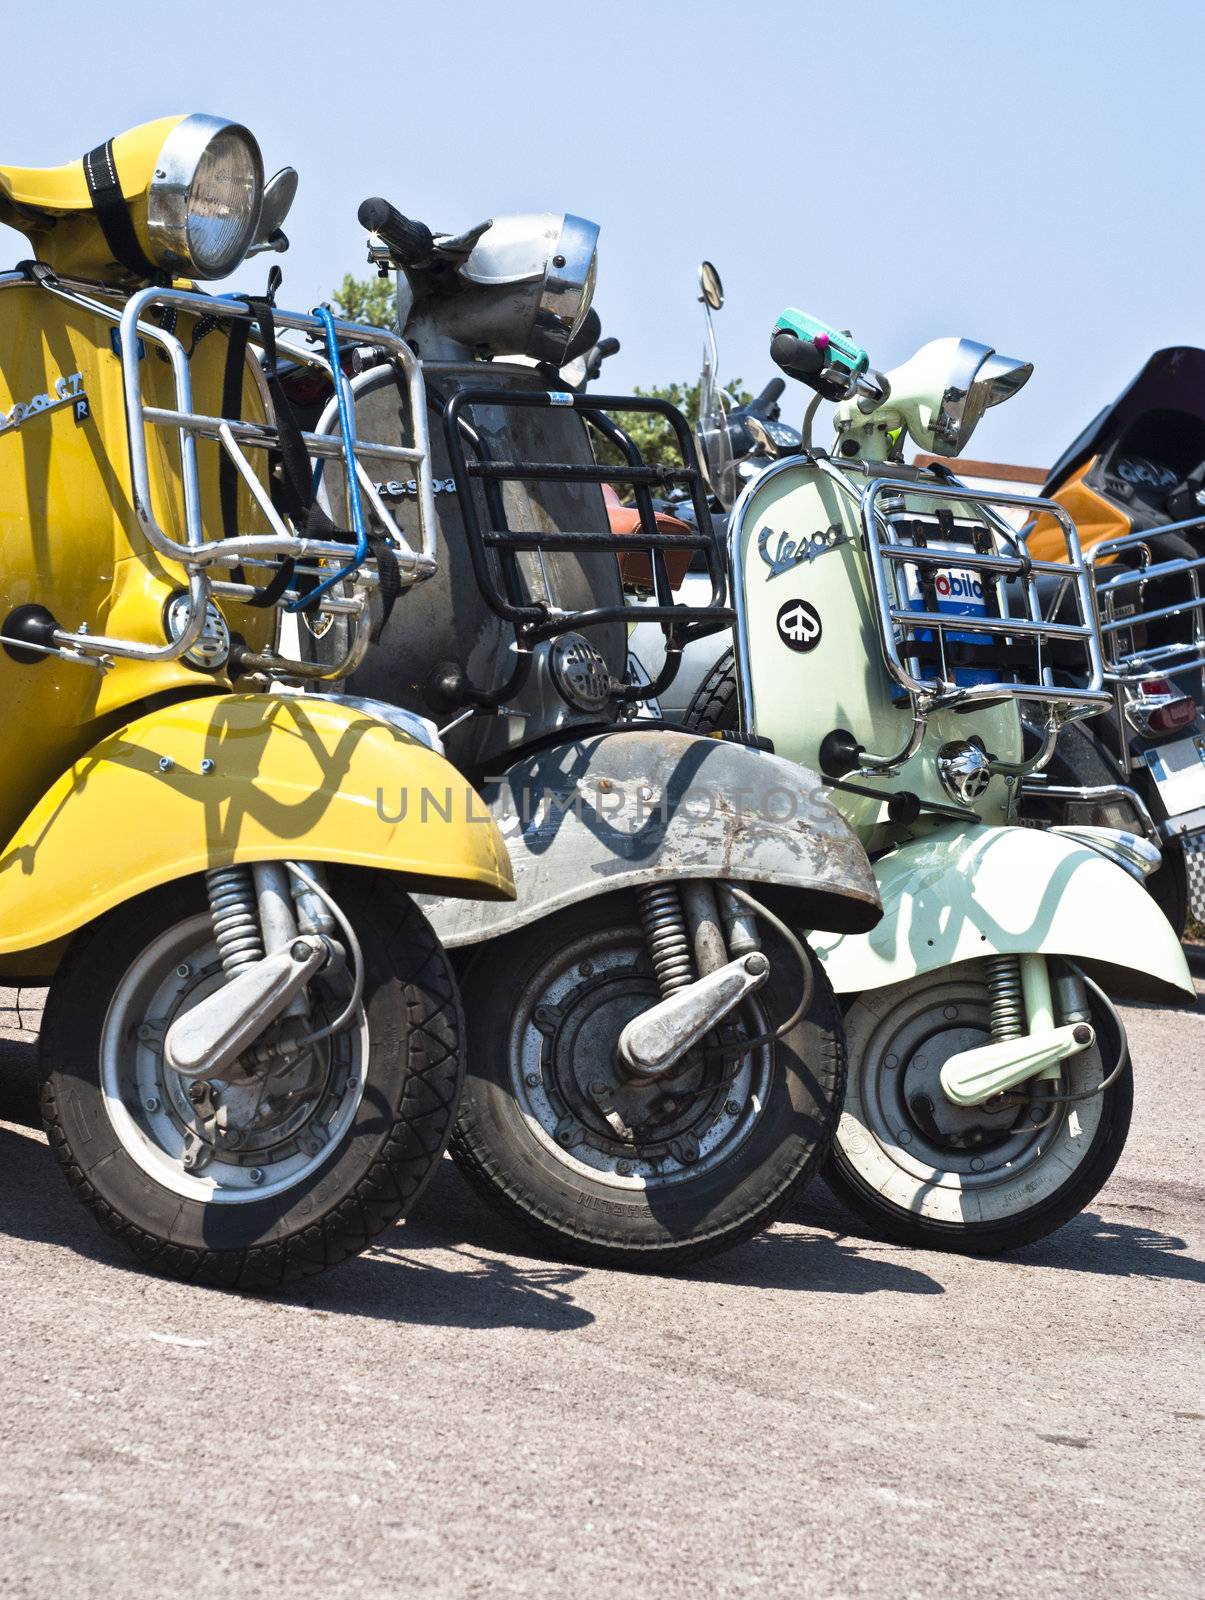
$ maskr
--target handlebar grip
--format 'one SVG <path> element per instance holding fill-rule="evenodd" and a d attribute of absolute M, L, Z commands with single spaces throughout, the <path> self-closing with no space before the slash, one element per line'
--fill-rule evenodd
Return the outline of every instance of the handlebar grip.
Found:
<path fill-rule="evenodd" d="M 399 266 L 417 266 L 425 264 L 433 255 L 434 239 L 431 230 L 424 224 L 409 219 L 382 197 L 372 197 L 362 201 L 357 214 L 361 226 L 374 233 L 382 240 Z"/>
<path fill-rule="evenodd" d="M 609 336 L 601 340 L 596 347 L 597 356 L 601 359 L 605 359 L 619 352 L 621 346 L 618 338 Z"/>
<path fill-rule="evenodd" d="M 806 381 L 817 376 L 823 371 L 825 364 L 825 353 L 811 341 L 802 339 L 788 329 L 778 329 L 773 334 L 770 345 L 770 355 L 775 364 L 791 376 Z"/>
<path fill-rule="evenodd" d="M 776 377 L 770 380 L 756 398 L 754 405 L 758 408 L 769 407 L 778 401 L 785 392 L 786 385 L 784 378 Z"/>

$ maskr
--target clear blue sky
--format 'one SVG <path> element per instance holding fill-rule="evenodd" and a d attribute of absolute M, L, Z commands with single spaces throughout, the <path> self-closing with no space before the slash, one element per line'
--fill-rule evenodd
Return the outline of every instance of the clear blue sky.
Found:
<path fill-rule="evenodd" d="M 508 209 L 571 209 L 602 224 L 598 309 L 624 349 L 607 370 L 616 387 L 695 376 L 702 337 L 694 268 L 704 253 L 720 264 L 729 300 L 720 318 L 722 370 L 757 387 L 771 374 L 765 344 L 777 311 L 791 303 L 852 329 L 886 368 L 932 336 L 963 333 L 1037 363 L 1029 388 L 981 425 L 972 452 L 1044 465 L 1159 344 L 1204 343 L 1205 0 L 968 0 L 862 5 L 607 0 L 594 6 L 498 0 L 416 5 L 404 0 L 276 4 L 223 0 L 187 7 L 133 0 L 106 12 L 77 0 L 7 9 L 2 159 L 27 165 L 66 161 L 121 128 L 167 112 L 205 110 L 245 121 L 259 136 L 269 170 L 289 162 L 302 174 L 284 265 L 293 303 L 324 298 L 346 270 L 364 271 L 357 201 L 376 192 L 439 229 L 454 230 Z M 13 260 L 24 242 L 0 229 Z M 239 276 L 262 280 L 264 257 Z"/>

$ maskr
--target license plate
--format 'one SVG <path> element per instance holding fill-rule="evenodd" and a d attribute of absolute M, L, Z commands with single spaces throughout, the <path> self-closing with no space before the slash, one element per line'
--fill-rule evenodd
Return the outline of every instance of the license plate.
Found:
<path fill-rule="evenodd" d="M 1169 817 L 1173 817 L 1205 806 L 1205 735 L 1197 734 L 1148 750 L 1146 759 Z"/>

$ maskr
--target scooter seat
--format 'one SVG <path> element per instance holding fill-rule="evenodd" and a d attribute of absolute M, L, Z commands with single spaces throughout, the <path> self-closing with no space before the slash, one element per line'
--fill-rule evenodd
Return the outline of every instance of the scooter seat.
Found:
<path fill-rule="evenodd" d="M 603 489 L 611 534 L 622 537 L 640 535 L 643 531 L 639 510 L 634 507 L 624 506 L 609 485 Z M 624 551 L 618 556 L 624 587 L 651 591 L 653 584 L 650 555 L 643 551 Z M 664 554 L 671 590 L 680 589 L 695 553 L 688 549 L 670 549 Z M 684 521 L 668 513 L 656 512 L 655 519 L 657 531 L 662 534 L 688 535 L 695 531 Z"/>

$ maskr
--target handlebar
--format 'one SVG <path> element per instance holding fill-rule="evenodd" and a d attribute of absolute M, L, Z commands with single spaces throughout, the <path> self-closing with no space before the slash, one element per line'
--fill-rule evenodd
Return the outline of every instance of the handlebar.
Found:
<path fill-rule="evenodd" d="M 790 376 L 799 379 L 828 400 L 840 401 L 856 391 L 858 382 L 869 366 L 869 357 L 865 349 L 854 342 L 848 332 L 841 331 L 792 307 L 780 316 L 772 333 L 770 352 L 775 363 Z"/>
<path fill-rule="evenodd" d="M 360 204 L 357 215 L 361 226 L 376 234 L 388 248 L 395 263 L 402 268 L 426 265 L 434 254 L 434 239 L 431 230 L 424 224 L 407 218 L 386 200 L 380 197 L 370 197 Z"/>
<path fill-rule="evenodd" d="M 756 398 L 750 405 L 749 409 L 761 413 L 768 414 L 781 398 L 786 388 L 785 379 L 775 377 L 770 380 Z"/>
<path fill-rule="evenodd" d="M 806 382 L 822 372 L 826 364 L 824 352 L 810 339 L 802 339 L 789 329 L 775 330 L 771 340 L 770 353 L 773 362 L 791 376 Z"/>

